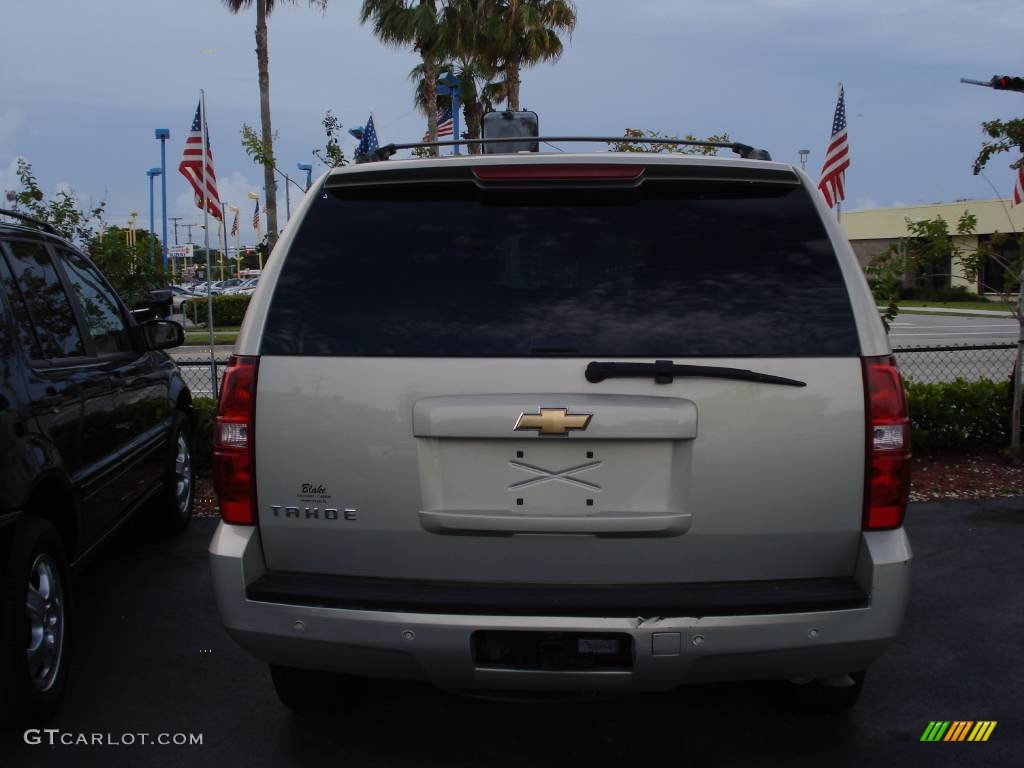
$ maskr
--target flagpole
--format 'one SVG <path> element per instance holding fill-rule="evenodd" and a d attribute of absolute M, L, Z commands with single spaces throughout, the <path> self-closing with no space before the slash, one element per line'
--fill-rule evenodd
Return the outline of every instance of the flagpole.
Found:
<path fill-rule="evenodd" d="M 220 278 L 222 282 L 225 280 L 224 271 L 224 264 L 226 247 L 222 247 L 221 253 L 219 257 L 219 266 Z M 218 240 L 222 240 L 226 244 L 226 237 L 223 237 L 224 233 L 223 221 L 220 221 L 218 225 Z M 221 208 L 222 214 L 222 220 L 223 218 L 223 208 Z M 221 241 L 217 245 L 222 246 Z"/>
<path fill-rule="evenodd" d="M 841 222 L 841 200 L 838 200 L 836 205 L 837 223 Z M 840 80 L 837 87 L 837 104 L 843 93 L 843 85 Z M 845 107 L 844 112 L 845 114 Z M 845 195 L 845 189 L 844 192 Z"/>
<path fill-rule="evenodd" d="M 204 222 L 204 241 L 206 264 L 209 343 L 210 347 L 210 359 L 211 385 L 213 396 L 217 397 L 217 386 L 216 365 L 214 349 L 214 330 L 213 297 L 211 290 L 212 274 L 212 267 L 210 255 L 210 243 L 208 221 L 209 214 L 207 193 L 208 135 L 205 107 L 205 94 L 203 89 L 200 89 L 200 117 L 202 141 L 202 171 L 203 191 L 201 198 L 203 204 Z"/>
<path fill-rule="evenodd" d="M 221 273 L 223 277 L 224 263 L 224 259 L 229 259 L 228 248 L 227 229 L 225 212 L 226 208 L 224 201 L 220 201 L 221 221 L 223 236 L 223 255 L 221 261 Z"/>

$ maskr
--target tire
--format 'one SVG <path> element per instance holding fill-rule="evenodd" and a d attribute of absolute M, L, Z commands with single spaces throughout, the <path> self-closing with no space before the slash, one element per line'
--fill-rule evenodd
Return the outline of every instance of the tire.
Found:
<path fill-rule="evenodd" d="M 7 562 L 0 577 L 0 725 L 32 725 L 44 723 L 57 709 L 66 683 L 71 651 L 71 584 L 64 545 L 57 531 L 47 520 L 26 516 L 16 525 Z"/>
<path fill-rule="evenodd" d="M 831 714 L 844 712 L 852 708 L 860 698 L 867 671 L 849 673 L 855 684 L 837 687 L 820 680 L 815 680 L 806 684 L 786 683 L 786 693 L 790 704 L 795 708 L 804 711 Z"/>
<path fill-rule="evenodd" d="M 176 411 L 171 431 L 165 472 L 162 489 L 154 500 L 148 519 L 151 527 L 158 533 L 165 535 L 172 535 L 180 533 L 185 530 L 191 520 L 194 500 L 194 474 L 192 468 L 192 444 L 188 418 L 180 411 Z"/>
<path fill-rule="evenodd" d="M 334 711 L 344 708 L 353 700 L 353 693 L 365 690 L 368 681 L 362 678 L 334 673 L 301 669 L 271 664 L 270 671 L 275 690 L 282 703 L 290 709 L 297 712 L 321 712 Z"/>

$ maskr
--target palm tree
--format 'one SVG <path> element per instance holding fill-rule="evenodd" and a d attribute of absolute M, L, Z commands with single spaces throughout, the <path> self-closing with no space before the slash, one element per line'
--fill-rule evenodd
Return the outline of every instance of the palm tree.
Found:
<path fill-rule="evenodd" d="M 493 80 L 500 72 L 496 65 L 489 65 L 484 61 L 472 55 L 464 55 L 449 61 L 440 62 L 437 69 L 438 73 L 451 72 L 460 80 L 460 99 L 465 122 L 465 136 L 469 139 L 480 139 L 482 119 L 484 114 L 494 110 L 494 105 L 504 101 L 504 82 Z M 428 112 L 427 80 L 424 76 L 424 65 L 420 64 L 412 69 L 409 76 L 416 84 L 416 104 L 424 113 Z M 449 97 L 435 97 L 435 109 L 441 105 L 447 105 Z M 480 154 L 480 145 L 471 144 L 467 147 L 470 154 Z"/>
<path fill-rule="evenodd" d="M 563 52 L 563 46 L 558 32 L 566 32 L 571 36 L 577 21 L 576 8 L 572 0 L 495 0 L 496 7 L 489 22 L 489 33 L 495 39 L 500 57 L 504 65 L 508 108 L 516 112 L 520 107 L 520 69 L 525 66 L 531 66 L 540 62 L 557 60 Z"/>
<path fill-rule="evenodd" d="M 269 60 L 267 30 L 267 17 L 274 8 L 275 0 L 222 0 L 228 9 L 235 14 L 256 4 L 256 27 L 255 31 L 260 97 L 261 139 L 264 146 L 264 156 L 268 162 L 263 162 L 268 242 L 268 248 L 272 250 L 278 236 L 276 198 L 276 184 L 274 176 L 273 135 L 271 124 L 269 96 Z M 328 0 L 309 0 L 310 5 L 316 5 L 325 10 Z"/>
<path fill-rule="evenodd" d="M 398 48 L 410 46 L 420 55 L 423 81 L 423 96 L 420 106 L 426 112 L 429 141 L 437 141 L 437 99 L 436 88 L 439 65 L 447 59 L 449 34 L 437 0 L 417 0 L 408 3 L 403 0 L 363 0 L 359 21 L 364 24 L 372 20 L 373 32 L 384 44 Z M 431 154 L 436 155 L 438 150 L 432 147 Z"/>
<path fill-rule="evenodd" d="M 453 61 L 445 65 L 461 82 L 461 96 L 468 139 L 480 139 L 482 118 L 485 113 L 493 110 L 494 104 L 505 101 L 506 94 L 505 83 L 497 79 L 502 71 L 499 58 L 498 40 L 493 35 L 494 25 L 491 20 L 499 4 L 493 0 L 453 0 L 445 7 L 445 24 L 448 30 L 449 46 L 453 55 Z M 469 145 L 469 153 L 474 154 L 481 152 L 480 145 Z"/>

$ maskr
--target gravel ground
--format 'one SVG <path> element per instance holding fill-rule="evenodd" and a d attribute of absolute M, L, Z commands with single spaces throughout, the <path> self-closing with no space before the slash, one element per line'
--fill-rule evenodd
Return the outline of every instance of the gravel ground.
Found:
<path fill-rule="evenodd" d="M 935 457 L 914 457 L 910 501 L 931 501 L 947 499 L 975 499 L 994 498 L 1024 495 L 1024 466 L 1013 466 L 1001 455 L 954 455 Z M 199 479 L 197 483 L 194 516 L 199 517 L 219 517 L 219 509 L 212 483 L 209 479 Z"/>

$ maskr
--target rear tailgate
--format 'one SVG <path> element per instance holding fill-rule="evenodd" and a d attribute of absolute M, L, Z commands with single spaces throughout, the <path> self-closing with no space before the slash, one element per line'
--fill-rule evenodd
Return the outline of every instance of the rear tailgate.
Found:
<path fill-rule="evenodd" d="M 571 178 L 475 178 L 467 165 L 442 178 L 397 185 L 394 171 L 343 177 L 308 206 L 280 269 L 263 326 L 255 422 L 259 522 L 267 565 L 271 570 L 375 578 L 488 582 L 586 584 L 751 581 L 849 576 L 853 571 L 861 527 L 865 453 L 864 394 L 856 324 L 835 252 L 808 193 L 791 173 L 690 166 L 653 166 L 607 180 L 588 170 L 585 182 Z M 584 376 L 589 362 L 656 362 L 750 370 L 797 381 L 804 386 L 706 376 L 614 378 L 592 383 Z"/>
<path fill-rule="evenodd" d="M 743 382 L 689 379 L 662 386 L 646 380 L 586 384 L 583 360 L 408 360 L 263 357 L 261 361 L 256 415 L 259 519 L 268 566 L 274 570 L 413 579 L 582 583 L 627 583 L 762 580 L 849 575 L 854 569 L 862 515 L 864 426 L 861 372 L 858 360 L 758 360 L 759 371 L 806 380 L 807 388 L 782 388 Z M 520 415 L 548 407 L 592 415 L 588 429 L 561 437 L 512 431 Z"/>

